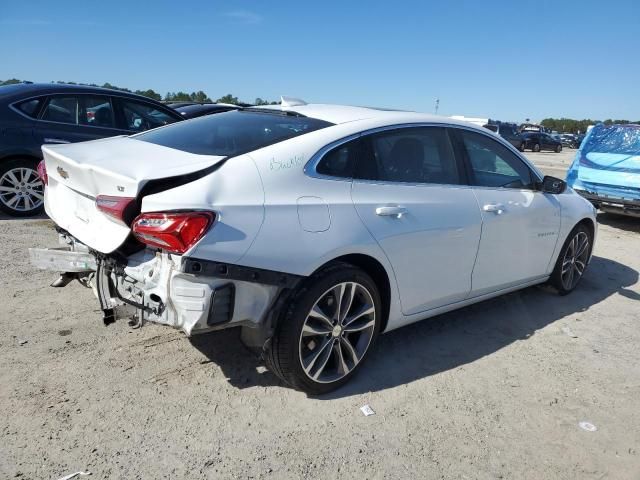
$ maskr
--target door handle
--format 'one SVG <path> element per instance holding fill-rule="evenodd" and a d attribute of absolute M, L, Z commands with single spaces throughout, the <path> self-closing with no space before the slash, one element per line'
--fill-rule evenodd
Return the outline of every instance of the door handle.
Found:
<path fill-rule="evenodd" d="M 396 218 L 400 218 L 407 213 L 407 209 L 403 207 L 395 205 L 397 206 L 388 206 L 380 207 L 376 208 L 376 214 L 379 216 L 391 216 Z"/>
<path fill-rule="evenodd" d="M 503 214 L 505 212 L 504 207 L 504 205 L 500 204 L 487 204 L 483 206 L 483 211 L 486 212 L 490 212 L 499 215 Z"/>
<path fill-rule="evenodd" d="M 45 144 L 57 143 L 58 144 L 65 144 L 72 143 L 69 141 L 64 139 L 52 138 L 45 138 L 43 139 Z"/>

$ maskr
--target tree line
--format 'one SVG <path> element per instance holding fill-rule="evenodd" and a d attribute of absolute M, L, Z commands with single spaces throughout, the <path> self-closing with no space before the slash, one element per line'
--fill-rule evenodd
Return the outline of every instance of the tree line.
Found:
<path fill-rule="evenodd" d="M 553 131 L 556 131 L 562 133 L 585 133 L 588 126 L 600 123 L 604 123 L 605 125 L 620 124 L 640 123 L 640 121 L 632 121 L 620 119 L 607 119 L 603 121 L 599 120 L 586 119 L 578 120 L 566 118 L 546 118 L 541 121 L 541 125 Z"/>
<path fill-rule="evenodd" d="M 78 85 L 107 88 L 136 94 L 150 98 L 157 101 L 180 102 L 214 103 L 214 101 L 202 90 L 190 93 L 181 91 L 175 92 L 168 92 L 163 96 L 152 89 L 142 90 L 131 90 L 127 88 L 114 85 L 107 82 L 102 85 L 81 83 L 64 81 L 56 81 L 51 83 Z M 223 103 L 238 105 L 247 104 L 231 94 L 227 94 L 215 100 L 215 103 Z M 8 80 L 0 80 L 0 86 L 22 83 L 33 83 L 13 78 Z M 280 103 L 278 102 L 265 100 L 259 97 L 251 105 L 274 105 Z"/>

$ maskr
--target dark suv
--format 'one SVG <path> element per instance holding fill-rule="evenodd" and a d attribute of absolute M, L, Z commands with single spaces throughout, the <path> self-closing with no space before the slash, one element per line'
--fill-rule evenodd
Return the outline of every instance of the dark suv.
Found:
<path fill-rule="evenodd" d="M 562 151 L 562 145 L 561 141 L 546 133 L 538 132 L 526 132 L 522 134 L 525 141 L 524 148 L 532 150 L 534 152 L 539 152 L 544 150 L 551 151 L 558 153 Z"/>
<path fill-rule="evenodd" d="M 42 159 L 41 144 L 78 142 L 119 135 L 128 135 L 182 120 L 181 116 L 174 110 L 146 97 L 119 91 L 95 87 L 60 84 L 17 84 L 0 87 L 0 209 L 11 216 L 31 216 L 43 210 L 43 186 L 37 174 L 37 164 Z"/>
<path fill-rule="evenodd" d="M 524 151 L 524 141 L 522 137 L 519 132 L 517 125 L 503 122 L 496 123 L 492 123 L 486 124 L 483 127 L 488 129 L 496 133 L 502 137 L 510 143 L 516 148 L 521 151 Z"/>

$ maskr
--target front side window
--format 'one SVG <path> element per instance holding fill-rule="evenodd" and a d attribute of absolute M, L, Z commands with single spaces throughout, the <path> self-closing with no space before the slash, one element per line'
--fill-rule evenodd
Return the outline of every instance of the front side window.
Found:
<path fill-rule="evenodd" d="M 533 188 L 533 176 L 528 166 L 506 147 L 498 142 L 484 135 L 464 130 L 459 130 L 471 168 L 472 177 L 471 181 L 473 185 L 486 187 L 505 188 Z"/>
<path fill-rule="evenodd" d="M 48 103 L 43 112 L 41 118 L 42 120 L 79 125 L 80 113 L 80 106 L 78 97 L 72 96 L 55 96 L 50 98 Z"/>
<path fill-rule="evenodd" d="M 458 184 L 462 183 L 450 142 L 446 130 L 439 127 L 411 127 L 377 133 L 366 137 L 363 146 L 364 153 L 358 163 L 356 173 L 356 178 L 391 182 L 439 184 Z"/>
<path fill-rule="evenodd" d="M 151 105 L 133 101 L 123 100 L 122 103 L 125 122 L 124 129 L 139 132 L 166 125 L 174 122 L 177 120 L 165 112 L 158 109 Z"/>
<path fill-rule="evenodd" d="M 135 139 L 152 143 L 196 154 L 222 156 L 233 156 L 255 150 L 332 125 L 331 123 L 313 118 L 284 115 L 278 112 L 273 113 L 250 111 L 232 111 L 203 117 L 183 122 L 179 122 L 164 128 L 135 135 Z"/>

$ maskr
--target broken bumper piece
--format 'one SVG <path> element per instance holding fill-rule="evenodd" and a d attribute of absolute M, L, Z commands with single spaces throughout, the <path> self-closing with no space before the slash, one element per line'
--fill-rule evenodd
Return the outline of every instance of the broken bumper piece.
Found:
<path fill-rule="evenodd" d="M 105 325 L 112 323 L 118 318 L 129 318 L 132 325 L 139 326 L 148 321 L 180 329 L 189 335 L 236 326 L 260 328 L 276 298 L 282 290 L 291 288 L 303 277 L 240 266 L 187 258 L 147 249 L 129 256 L 126 263 L 102 256 L 98 260 L 92 253 L 73 250 L 74 246 L 46 249 L 31 249 L 30 254 L 32 264 L 37 267 L 62 273 L 61 279 L 54 283 L 62 287 L 77 277 L 86 286 L 91 287 L 99 301 Z"/>

